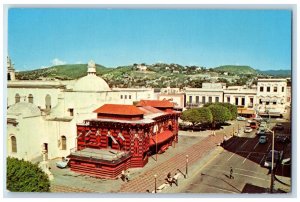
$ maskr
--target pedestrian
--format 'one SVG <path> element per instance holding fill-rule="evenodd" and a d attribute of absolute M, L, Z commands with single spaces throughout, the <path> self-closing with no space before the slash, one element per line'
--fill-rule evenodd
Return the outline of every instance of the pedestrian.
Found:
<path fill-rule="evenodd" d="M 178 179 L 179 175 L 175 172 L 175 174 L 172 179 L 172 182 L 175 183 L 176 186 L 178 186 Z"/>
<path fill-rule="evenodd" d="M 125 174 L 125 170 L 122 170 L 121 175 L 122 182 L 123 181 L 125 181 L 125 177 L 126 179 Z"/>
<path fill-rule="evenodd" d="M 170 171 L 167 175 L 167 178 L 165 179 L 170 186 L 172 187 L 172 177 Z"/>
<path fill-rule="evenodd" d="M 229 178 L 232 179 L 234 179 L 233 174 L 233 169 L 234 168 L 230 167 L 230 174 Z"/>
<path fill-rule="evenodd" d="M 128 170 L 126 174 L 125 173 L 125 178 L 127 182 L 129 182 L 130 172 Z"/>

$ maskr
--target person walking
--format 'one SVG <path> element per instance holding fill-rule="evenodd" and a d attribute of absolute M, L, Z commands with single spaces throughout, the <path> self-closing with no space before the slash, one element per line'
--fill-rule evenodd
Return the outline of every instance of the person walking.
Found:
<path fill-rule="evenodd" d="M 230 174 L 229 178 L 232 179 L 234 179 L 233 174 L 233 169 L 234 168 L 230 167 Z"/>

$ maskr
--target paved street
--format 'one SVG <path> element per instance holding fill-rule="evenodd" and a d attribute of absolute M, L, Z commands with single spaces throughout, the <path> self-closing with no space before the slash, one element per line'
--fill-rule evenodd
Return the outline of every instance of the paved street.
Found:
<path fill-rule="evenodd" d="M 190 176 L 189 182 L 179 188 L 167 191 L 170 193 L 184 192 L 189 193 L 267 193 L 270 186 L 270 176 L 269 169 L 262 166 L 266 158 L 267 153 L 271 148 L 272 135 L 268 135 L 268 142 L 265 144 L 258 143 L 258 138 L 253 131 L 249 134 L 240 134 L 237 138 L 236 136 L 227 141 L 222 150 L 202 169 Z M 274 189 L 283 192 L 290 192 L 290 178 L 291 174 L 290 167 L 279 165 L 275 170 L 276 177 Z M 275 150 L 284 150 L 284 158 L 287 158 L 291 156 L 290 149 L 290 144 L 278 143 L 275 142 Z M 289 123 L 284 123 L 285 129 L 279 133 L 289 135 Z M 234 179 L 229 179 L 231 166 L 233 169 L 233 175 Z M 276 125 L 273 122 L 271 126 Z"/>

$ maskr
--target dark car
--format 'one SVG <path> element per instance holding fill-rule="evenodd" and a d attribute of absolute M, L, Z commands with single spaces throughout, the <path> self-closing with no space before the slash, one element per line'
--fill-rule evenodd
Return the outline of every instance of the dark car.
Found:
<path fill-rule="evenodd" d="M 283 124 L 279 123 L 277 123 L 274 128 L 274 129 L 279 130 L 283 130 L 284 128 Z"/>
<path fill-rule="evenodd" d="M 287 136 L 283 135 L 277 135 L 275 138 L 276 142 L 281 143 L 285 143 L 289 142 L 289 138 Z"/>

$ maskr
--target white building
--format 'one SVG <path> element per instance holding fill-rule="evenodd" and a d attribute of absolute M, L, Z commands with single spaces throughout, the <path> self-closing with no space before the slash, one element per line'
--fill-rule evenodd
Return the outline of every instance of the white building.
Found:
<path fill-rule="evenodd" d="M 288 103 L 287 102 L 287 80 L 285 79 L 258 79 L 257 86 L 257 104 L 256 108 L 260 114 L 264 114 L 265 115 L 269 114 L 273 116 L 283 114 Z"/>
<path fill-rule="evenodd" d="M 184 90 L 186 97 L 186 106 L 189 107 L 193 107 L 193 106 L 197 107 L 207 103 L 223 102 L 223 88 L 224 84 L 220 83 L 203 83 L 202 86 L 202 88 L 185 88 Z"/>
<path fill-rule="evenodd" d="M 256 89 L 251 89 L 241 86 L 231 86 L 224 89 L 224 103 L 230 103 L 240 107 L 247 108 L 253 108 L 255 103 L 256 103 Z"/>
<path fill-rule="evenodd" d="M 124 89 L 118 88 L 111 89 L 105 81 L 96 75 L 96 67 L 94 62 L 90 61 L 88 65 L 87 75 L 77 80 L 71 81 L 22 81 L 18 80 L 12 81 L 8 81 L 8 95 L 7 99 L 8 103 L 7 118 L 7 155 L 30 160 L 41 159 L 44 151 L 50 159 L 68 155 L 71 149 L 75 147 L 76 143 L 76 124 L 90 118 L 96 118 L 96 114 L 92 111 L 104 104 L 110 103 L 113 104 L 131 104 L 142 99 L 154 99 L 154 89 L 140 88 L 135 89 L 131 88 Z"/>

